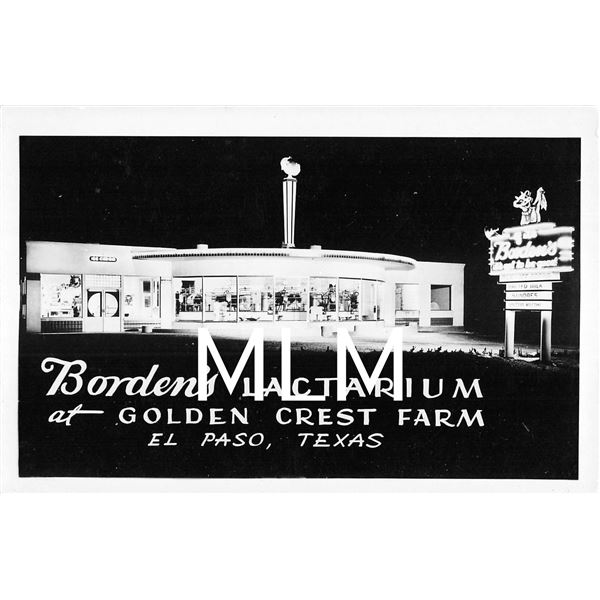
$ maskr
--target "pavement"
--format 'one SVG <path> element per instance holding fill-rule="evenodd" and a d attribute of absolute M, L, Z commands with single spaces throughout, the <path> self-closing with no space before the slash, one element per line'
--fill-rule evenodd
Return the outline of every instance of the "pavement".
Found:
<path fill-rule="evenodd" d="M 406 350 L 423 351 L 429 350 L 473 352 L 483 354 L 500 355 L 503 348 L 503 339 L 455 329 L 428 331 L 420 330 L 416 327 L 403 327 L 403 340 Z M 323 332 L 321 327 L 301 328 L 292 328 L 292 346 L 313 350 L 332 349 L 335 344 L 335 336 L 336 324 L 327 324 Z M 355 345 L 360 351 L 380 350 L 386 342 L 392 328 L 379 326 L 365 328 L 352 334 Z M 234 327 L 229 324 L 211 324 L 208 328 L 214 339 L 247 340 L 252 331 L 258 324 L 238 324 Z M 263 328 L 265 342 L 279 342 L 281 324 L 259 324 Z M 516 350 L 526 358 L 534 356 L 540 348 L 536 342 L 530 341 L 516 344 Z M 552 353 L 578 356 L 578 349 L 573 346 L 555 345 Z M 162 334 L 187 335 L 196 335 L 196 329 L 165 330 Z"/>

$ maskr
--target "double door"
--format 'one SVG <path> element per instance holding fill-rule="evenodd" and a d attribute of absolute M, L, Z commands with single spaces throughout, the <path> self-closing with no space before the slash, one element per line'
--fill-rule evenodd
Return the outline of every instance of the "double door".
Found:
<path fill-rule="evenodd" d="M 85 332 L 117 332 L 121 331 L 121 322 L 120 289 L 88 288 L 86 292 Z"/>

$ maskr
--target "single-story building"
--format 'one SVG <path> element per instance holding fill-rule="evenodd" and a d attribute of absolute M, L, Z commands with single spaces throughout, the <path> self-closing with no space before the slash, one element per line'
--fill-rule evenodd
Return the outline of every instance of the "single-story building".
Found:
<path fill-rule="evenodd" d="M 192 249 L 155 248 L 74 243 L 30 241 L 26 243 L 26 274 L 23 281 L 23 316 L 28 332 L 116 332 L 138 329 L 145 325 L 157 328 L 192 328 L 209 323 L 276 322 L 309 326 L 318 322 L 366 322 L 374 325 L 415 324 L 422 326 L 463 326 L 463 264 L 416 261 L 411 258 L 389 254 L 328 250 L 315 245 L 308 249 L 288 248 L 208 248 L 205 244 Z"/>

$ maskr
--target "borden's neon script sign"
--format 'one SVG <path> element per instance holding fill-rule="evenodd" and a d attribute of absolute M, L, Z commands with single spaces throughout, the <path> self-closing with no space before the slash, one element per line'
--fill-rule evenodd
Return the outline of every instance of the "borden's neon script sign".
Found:
<path fill-rule="evenodd" d="M 559 272 L 572 271 L 573 250 L 573 227 L 558 227 L 553 223 L 538 224 L 504 229 L 502 234 L 490 238 L 490 257 L 489 262 L 491 275 L 501 275 L 507 273 L 530 271 L 552 271 Z"/>

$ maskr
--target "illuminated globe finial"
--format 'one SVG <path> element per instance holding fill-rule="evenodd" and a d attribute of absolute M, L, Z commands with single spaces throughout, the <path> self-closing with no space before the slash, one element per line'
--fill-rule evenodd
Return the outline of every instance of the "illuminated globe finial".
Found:
<path fill-rule="evenodd" d="M 300 164 L 294 161 L 291 156 L 283 158 L 280 163 L 282 171 L 285 172 L 288 177 L 292 178 L 297 176 L 300 172 Z"/>

